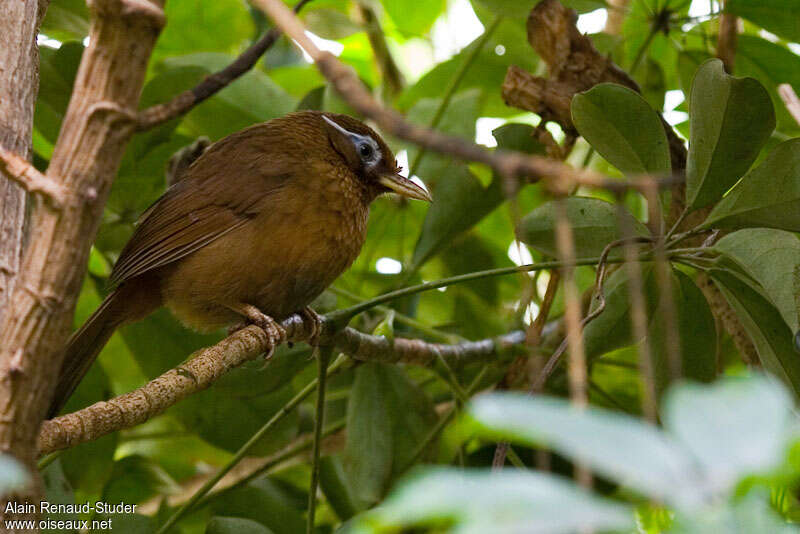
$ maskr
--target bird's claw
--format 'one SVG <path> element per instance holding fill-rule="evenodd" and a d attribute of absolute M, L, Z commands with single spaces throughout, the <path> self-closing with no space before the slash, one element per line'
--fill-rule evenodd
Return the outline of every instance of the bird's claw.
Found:
<path fill-rule="evenodd" d="M 311 332 L 308 339 L 308 344 L 312 346 L 316 346 L 320 343 L 318 342 L 323 330 L 323 318 L 309 306 L 306 306 L 300 313 L 301 317 L 302 317 L 311 323 Z"/>
<path fill-rule="evenodd" d="M 284 327 L 270 316 L 265 314 L 253 306 L 247 306 L 245 310 L 246 312 L 246 321 L 238 324 L 230 328 L 228 332 L 235 331 L 251 324 L 259 327 L 266 333 L 269 339 L 270 347 L 269 351 L 265 354 L 264 359 L 269 360 L 274 353 L 277 346 L 287 339 L 287 333 Z"/>

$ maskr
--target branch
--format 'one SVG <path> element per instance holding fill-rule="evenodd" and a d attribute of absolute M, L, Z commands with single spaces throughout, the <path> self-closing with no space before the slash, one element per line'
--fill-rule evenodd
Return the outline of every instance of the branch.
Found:
<path fill-rule="evenodd" d="M 210 75 L 193 88 L 178 94 L 168 102 L 152 106 L 139 112 L 136 121 L 137 131 L 145 131 L 185 114 L 194 107 L 223 89 L 239 77 L 253 68 L 260 58 L 278 39 L 281 35 L 280 29 L 272 28 L 260 39 L 243 52 L 229 65 L 220 71 Z M 310 0 L 300 0 L 294 7 L 294 12 L 298 13 Z"/>
<path fill-rule="evenodd" d="M 49 404 L 63 357 L 63 345 L 71 325 L 75 303 L 84 277 L 90 248 L 100 223 L 104 204 L 127 142 L 133 132 L 133 120 L 151 52 L 164 21 L 160 0 L 91 0 L 90 5 L 92 18 L 88 46 L 83 53 L 70 100 L 46 175 L 69 194 L 60 195 L 27 166 L 15 173 L 30 183 L 60 197 L 63 205 L 57 212 L 42 203 L 36 204 L 31 215 L 31 230 L 23 261 L 0 325 L 0 425 L 0 449 L 13 455 L 35 472 L 36 444 L 41 422 Z M 30 493 L 17 497 L 35 502 L 37 489 L 31 488 Z M 8 513 L 3 520 L 27 518 L 24 514 Z M 18 169 L 13 158 L 4 158 L 5 165 Z"/>
<path fill-rule="evenodd" d="M 717 48 L 717 57 L 723 62 L 726 72 L 730 74 L 734 72 L 735 57 L 738 38 L 738 17 L 731 13 L 727 13 L 723 12 L 720 16 L 719 21 L 719 30 Z"/>
<path fill-rule="evenodd" d="M 590 38 L 579 31 L 576 25 L 577 15 L 574 10 L 565 7 L 557 0 L 543 0 L 531 10 L 527 23 L 528 41 L 547 65 L 549 74 L 548 78 L 537 77 L 516 66 L 509 67 L 502 89 L 503 98 L 508 105 L 533 112 L 541 116 L 543 121 L 555 121 L 567 132 L 577 133 L 572 122 L 570 106 L 573 95 L 585 91 L 600 83 L 615 83 L 640 92 L 638 84 L 609 58 L 598 52 Z M 673 172 L 680 173 L 685 169 L 686 151 L 683 143 L 671 127 L 661 119 L 669 141 Z"/>
<path fill-rule="evenodd" d="M 574 187 L 581 186 L 617 191 L 642 188 L 643 181 L 653 182 L 654 178 L 647 176 L 636 177 L 629 181 L 621 181 L 590 170 L 576 169 L 548 158 L 501 150 L 490 151 L 470 141 L 408 123 L 398 112 L 384 107 L 372 96 L 353 72 L 330 53 L 321 51 L 306 35 L 303 23 L 279 0 L 254 0 L 255 5 L 266 12 L 281 29 L 309 54 L 321 72 L 347 103 L 358 112 L 372 120 L 384 130 L 397 137 L 435 151 L 448 154 L 463 160 L 486 164 L 506 178 L 525 177 L 534 181 L 542 180 L 547 187 L 557 194 L 564 194 Z M 675 182 L 675 178 L 671 177 L 659 182 L 659 185 Z"/>
<path fill-rule="evenodd" d="M 41 195 L 53 208 L 60 208 L 64 202 L 68 192 L 59 182 L 40 172 L 29 162 L 19 155 L 0 146 L 0 168 L 8 178 L 18 184 L 28 193 Z"/>
<path fill-rule="evenodd" d="M 235 333 L 213 346 L 199 351 L 182 365 L 170 370 L 136 390 L 107 401 L 101 401 L 79 411 L 46 421 L 42 425 L 38 442 L 38 453 L 45 454 L 94 440 L 112 432 L 138 425 L 161 413 L 187 396 L 207 388 L 229 370 L 268 352 L 273 347 L 264 331 L 253 325 Z M 384 337 L 367 335 L 350 328 L 332 334 L 332 324 L 326 321 L 321 341 L 331 343 L 356 360 L 429 365 L 440 355 L 452 365 L 458 366 L 473 362 L 490 360 L 511 347 L 524 343 L 524 332 L 513 332 L 499 338 L 451 345 L 434 344 L 412 339 L 396 338 L 393 343 Z M 312 323 L 296 314 L 281 322 L 287 333 L 287 341 L 299 342 L 307 340 L 312 331 Z"/>

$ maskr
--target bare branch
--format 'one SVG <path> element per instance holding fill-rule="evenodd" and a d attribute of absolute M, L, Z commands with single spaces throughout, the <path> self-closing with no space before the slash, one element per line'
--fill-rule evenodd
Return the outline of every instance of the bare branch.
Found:
<path fill-rule="evenodd" d="M 609 178 L 602 174 L 589 170 L 576 169 L 548 158 L 501 150 L 489 151 L 473 142 L 408 123 L 400 114 L 381 105 L 369 92 L 354 73 L 333 55 L 318 48 L 307 36 L 303 24 L 280 0 L 254 0 L 255 4 L 269 15 L 277 25 L 309 54 L 321 72 L 348 104 L 358 112 L 377 123 L 380 127 L 395 136 L 435 151 L 449 154 L 460 159 L 486 164 L 506 178 L 525 177 L 534 181 L 542 180 L 551 191 L 562 195 L 579 185 L 616 191 L 641 188 L 644 181 L 654 179 L 647 176 L 636 177 L 628 182 Z M 660 185 L 674 182 L 675 177 L 660 181 Z"/>
<path fill-rule="evenodd" d="M 97 439 L 109 433 L 138 425 L 161 413 L 171 406 L 190 395 L 207 388 L 228 371 L 269 352 L 272 346 L 267 335 L 258 327 L 250 326 L 235 333 L 211 347 L 198 351 L 183 364 L 170 370 L 136 390 L 107 401 L 101 401 L 81 410 L 44 422 L 39 435 L 38 448 L 40 455 Z M 333 342 L 341 351 L 358 360 L 429 365 L 440 355 L 451 365 L 460 366 L 471 362 L 496 360 L 498 354 L 525 342 L 525 334 L 519 330 L 498 338 L 450 345 L 428 343 L 413 339 L 397 338 L 392 342 L 384 337 L 367 335 L 350 328 L 331 334 L 331 324 L 326 323 L 321 342 Z M 281 323 L 287 332 L 287 341 L 306 341 L 314 326 L 306 319 L 293 315 Z"/>
<path fill-rule="evenodd" d="M 23 187 L 27 192 L 40 195 L 55 208 L 59 208 L 64 202 L 65 198 L 68 193 L 62 185 L 48 176 L 40 172 L 29 162 L 18 154 L 11 152 L 0 146 L 0 167 L 7 177 Z"/>
<path fill-rule="evenodd" d="M 178 94 L 168 102 L 152 106 L 139 112 L 136 121 L 136 125 L 138 132 L 148 130 L 185 114 L 194 107 L 223 89 L 235 80 L 253 68 L 260 58 L 278 39 L 281 35 L 280 29 L 273 28 L 241 54 L 229 65 L 220 71 L 210 75 L 193 88 Z M 294 13 L 299 12 L 310 0 L 301 0 L 294 6 Z"/>
<path fill-rule="evenodd" d="M 717 48 L 717 56 L 723 63 L 727 73 L 732 74 L 734 71 L 735 58 L 739 31 L 738 26 L 739 24 L 737 16 L 731 13 L 723 13 L 719 16 L 719 30 Z"/>

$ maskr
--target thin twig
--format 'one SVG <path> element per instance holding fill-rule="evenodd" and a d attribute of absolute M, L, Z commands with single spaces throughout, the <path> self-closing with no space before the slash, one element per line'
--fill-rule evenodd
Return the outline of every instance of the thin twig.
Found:
<path fill-rule="evenodd" d="M 588 380 L 585 350 L 583 341 L 580 296 L 574 276 L 575 247 L 574 236 L 568 217 L 566 205 L 564 199 L 559 199 L 556 203 L 556 221 L 555 225 L 556 243 L 559 255 L 565 265 L 561 268 L 561 276 L 564 292 L 566 335 L 566 339 L 569 349 L 568 370 L 567 374 L 569 387 L 570 398 L 573 404 L 581 410 L 588 405 Z M 575 463 L 575 474 L 578 484 L 586 488 L 590 488 L 592 484 L 592 478 L 591 471 L 585 465 Z"/>
<path fill-rule="evenodd" d="M 298 18 L 279 0 L 254 0 L 255 4 L 269 15 L 314 61 L 320 71 L 349 105 L 358 112 L 374 121 L 383 129 L 397 137 L 439 152 L 446 153 L 463 160 L 484 163 L 505 177 L 525 177 L 533 181 L 542 180 L 549 189 L 559 194 L 565 193 L 578 184 L 588 187 L 607 189 L 613 191 L 640 189 L 645 181 L 657 179 L 646 175 L 635 177 L 627 182 L 613 179 L 594 171 L 576 169 L 548 158 L 503 150 L 489 151 L 473 142 L 408 123 L 400 114 L 383 106 L 371 95 L 351 69 L 342 64 L 335 56 L 318 48 L 305 33 L 305 28 Z M 680 175 L 657 180 L 660 186 L 684 180 Z"/>
<path fill-rule="evenodd" d="M 328 364 L 333 351 L 333 346 L 316 347 L 318 355 L 318 367 L 316 411 L 311 463 L 311 477 L 309 487 L 309 491 L 307 515 L 307 534 L 313 534 L 314 530 L 317 494 L 317 489 L 319 481 L 319 467 L 320 453 L 324 420 L 326 383 Z"/>
<path fill-rule="evenodd" d="M 719 29 L 717 49 L 717 56 L 723 63 L 727 73 L 733 74 L 738 37 L 738 16 L 728 12 L 723 12 L 719 18 Z"/>
<path fill-rule="evenodd" d="M 631 321 L 635 338 L 642 340 L 639 346 L 639 363 L 642 377 L 643 389 L 642 405 L 644 414 L 651 422 L 655 422 L 657 418 L 657 412 L 654 368 L 649 336 L 647 336 L 648 324 L 647 306 L 644 285 L 641 268 L 637 260 L 637 252 L 632 243 L 628 240 L 623 245 L 625 260 L 625 267 L 628 277 L 629 296 L 631 307 Z M 629 238 L 633 235 L 633 227 L 628 218 L 620 215 L 619 220 L 623 235 Z M 667 299 L 672 299 L 672 294 L 663 296 Z M 618 204 L 621 213 L 623 209 L 622 203 Z"/>
<path fill-rule="evenodd" d="M 185 114 L 194 107 L 215 94 L 253 68 L 260 58 L 277 40 L 281 35 L 280 28 L 272 28 L 260 39 L 243 52 L 230 64 L 223 69 L 206 77 L 196 86 L 177 95 L 168 102 L 152 106 L 143 110 L 138 113 L 136 123 L 137 131 L 145 131 Z M 294 7 L 294 12 L 298 13 L 310 0 L 300 0 Z"/>

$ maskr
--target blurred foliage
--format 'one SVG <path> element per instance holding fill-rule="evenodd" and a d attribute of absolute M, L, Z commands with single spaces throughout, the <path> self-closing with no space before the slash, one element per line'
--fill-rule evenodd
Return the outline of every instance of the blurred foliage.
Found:
<path fill-rule="evenodd" d="M 645 346 L 653 356 L 653 386 L 659 395 L 673 383 L 668 314 L 678 331 L 677 353 L 684 376 L 703 382 L 742 371 L 741 357 L 695 281 L 706 271 L 734 310 L 754 344 L 763 368 L 781 379 L 796 396 L 800 390 L 800 361 L 794 346 L 800 290 L 800 156 L 799 127 L 778 97 L 777 85 L 787 83 L 800 93 L 800 3 L 796 0 L 727 0 L 728 10 L 742 17 L 734 76 L 715 61 L 720 1 L 630 0 L 620 35 L 592 34 L 594 45 L 638 81 L 642 94 L 604 83 L 573 99 L 573 120 L 581 135 L 567 162 L 612 176 L 670 172 L 669 153 L 658 112 L 662 112 L 690 144 L 687 174 L 690 208 L 713 207 L 698 230 L 722 228 L 729 233 L 704 250 L 680 241 L 667 273 L 672 292 L 666 293 L 653 262 L 644 262 L 640 271 L 647 317 L 645 340 L 631 327 L 630 270 L 616 269 L 605 282 L 606 309 L 584 331 L 591 405 L 601 406 L 577 414 L 560 400 L 493 396 L 472 406 L 469 417 L 454 425 L 448 417 L 464 407 L 462 396 L 493 387 L 504 378 L 507 363 L 451 369 L 362 364 L 330 378 L 325 425 L 345 425 L 323 448 L 316 533 L 346 532 L 413 524 L 432 532 L 501 532 L 505 531 L 576 532 L 588 527 L 626 532 L 723 532 L 736 523 L 742 532 L 794 532 L 785 522 L 800 518 L 796 496 L 798 461 L 785 427 L 790 400 L 783 390 L 762 378 L 674 390 L 658 404 L 664 431 L 638 421 L 645 379 L 640 372 Z M 535 129 L 541 118 L 504 105 L 500 89 L 510 64 L 542 76 L 547 70 L 527 41 L 526 21 L 533 0 L 312 0 L 300 14 L 312 32 L 342 48 L 340 56 L 379 97 L 417 124 L 428 125 L 438 116 L 438 130 L 503 149 L 546 155 Z M 116 533 L 156 532 L 200 484 L 317 375 L 308 347 L 281 347 L 269 362 L 248 364 L 145 424 L 66 451 L 42 470 L 50 502 L 100 501 L 139 504 L 138 514 L 114 516 Z M 509 201 L 503 178 L 482 165 L 469 164 L 389 138 L 393 150 L 429 186 L 436 201 L 431 206 L 385 197 L 373 205 L 367 241 L 358 260 L 314 306 L 323 313 L 376 295 L 423 281 L 557 257 L 555 200 L 538 184 L 527 184 Z M 242 128 L 301 108 L 353 113 L 291 44 L 281 38 L 250 72 L 180 118 L 135 136 L 128 146 L 106 207 L 75 316 L 76 327 L 95 309 L 107 288 L 106 277 L 141 213 L 164 192 L 167 160 L 202 135 L 214 141 Z M 304 531 L 311 466 L 306 452 L 314 417 L 312 396 L 279 420 L 234 471 L 239 482 L 202 500 L 170 533 L 295 533 Z M 358 316 L 351 325 L 362 331 L 436 341 L 486 338 L 528 326 L 542 302 L 549 272 L 485 278 L 403 298 Z M 167 22 L 149 65 L 140 107 L 162 103 L 228 64 L 269 27 L 269 20 L 242 0 L 166 3 Z M 225 334 L 193 334 L 163 310 L 115 335 L 68 405 L 68 412 L 139 386 Z M 41 31 L 41 87 L 36 104 L 34 140 L 35 164 L 44 170 L 56 141 L 89 29 L 89 11 L 81 0 L 51 0 Z M 611 193 L 579 188 L 565 203 L 580 258 L 596 258 L 611 241 L 630 234 L 645 237 L 665 222 L 651 221 L 643 196 L 629 192 L 620 204 Z M 521 470 L 498 475 L 439 468 L 418 473 L 395 490 L 398 480 L 417 464 L 428 462 L 474 468 L 489 467 L 496 439 L 510 439 L 521 463 L 531 468 L 549 450 L 551 474 Z M 404 82 L 398 93 L 382 76 L 385 58 L 366 32 L 365 12 L 371 13 Z M 601 476 L 594 495 L 565 480 L 576 458 Z M 580 14 L 606 8 L 603 0 L 563 0 Z M 558 329 L 547 328 L 538 355 L 549 356 L 560 341 Z M 566 375 L 559 369 L 547 384 L 550 395 L 567 396 Z M 579 290 L 588 291 L 594 282 L 594 266 L 577 269 Z M 0 483 L 18 484 L 13 464 L 0 468 Z M 549 318 L 555 323 L 565 311 L 560 289 Z M 548 126 L 558 143 L 565 137 L 559 127 Z"/>

